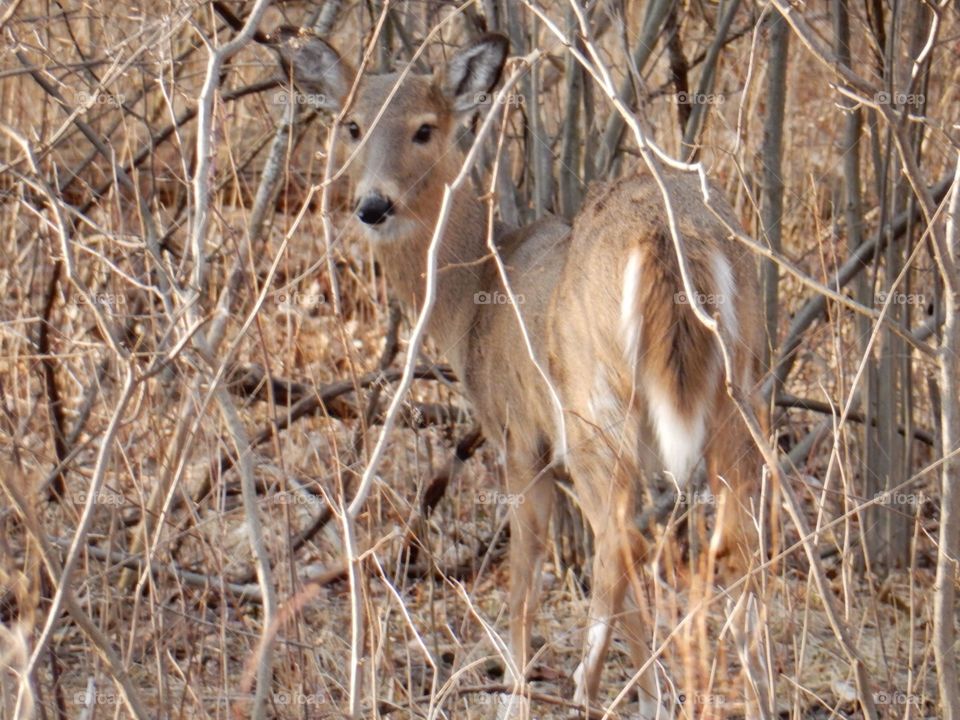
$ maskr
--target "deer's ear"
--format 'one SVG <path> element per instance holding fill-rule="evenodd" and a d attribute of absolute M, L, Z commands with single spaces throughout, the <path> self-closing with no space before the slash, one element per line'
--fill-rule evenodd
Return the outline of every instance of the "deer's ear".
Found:
<path fill-rule="evenodd" d="M 355 74 L 353 67 L 339 55 L 337 51 L 324 40 L 308 31 L 282 27 L 277 33 L 277 48 L 280 55 L 281 64 L 288 76 L 292 75 L 295 84 L 300 91 L 307 95 L 307 100 L 314 106 L 337 112 L 341 109 L 352 84 Z"/>
<path fill-rule="evenodd" d="M 441 83 L 441 87 L 457 112 L 467 111 L 488 101 L 488 95 L 499 79 L 509 51 L 509 41 L 506 36 L 498 33 L 487 33 L 472 44 L 460 50 L 448 62 L 443 72 Z"/>

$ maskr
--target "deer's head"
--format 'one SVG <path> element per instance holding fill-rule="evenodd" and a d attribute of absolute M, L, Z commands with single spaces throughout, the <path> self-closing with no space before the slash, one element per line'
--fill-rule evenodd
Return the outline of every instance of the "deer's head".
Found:
<path fill-rule="evenodd" d="M 486 34 L 451 57 L 442 70 L 434 75 L 407 74 L 399 85 L 400 73 L 362 76 L 347 111 L 343 111 L 358 71 L 324 40 L 311 34 L 286 32 L 280 45 L 283 62 L 291 72 L 298 89 L 309 96 L 314 104 L 342 115 L 338 130 L 349 154 L 357 153 L 348 170 L 353 183 L 357 217 L 368 238 L 376 242 L 399 241 L 414 234 L 430 233 L 442 198 L 443 183 L 453 180 L 462 159 L 455 140 L 462 116 L 490 99 L 489 92 L 498 81 L 508 50 L 508 40 L 501 34 Z"/>

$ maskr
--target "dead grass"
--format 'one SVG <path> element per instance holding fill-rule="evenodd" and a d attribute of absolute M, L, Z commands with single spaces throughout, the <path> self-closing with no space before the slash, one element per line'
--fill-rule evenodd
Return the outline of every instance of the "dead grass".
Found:
<path fill-rule="evenodd" d="M 262 627 L 261 607 L 252 593 L 252 559 L 235 469 L 219 470 L 235 452 L 220 416 L 206 394 L 213 374 L 186 351 L 164 370 L 141 383 L 121 422 L 73 588 L 80 605 L 112 641 L 151 713 L 170 718 L 244 716 Z M 29 140 L 45 181 L 84 216 L 73 220 L 77 280 L 95 294 L 141 371 L 161 352 L 171 318 L 149 291 L 142 210 L 154 214 L 174 282 L 188 281 L 187 236 L 195 123 L 185 123 L 130 172 L 134 187 L 119 190 L 110 161 L 127 167 L 151 136 L 196 103 L 206 55 L 192 22 L 208 33 L 218 20 L 209 7 L 175 2 L 161 9 L 123 2 L 52 6 L 26 1 L 4 28 L 1 120 Z M 506 636 L 505 506 L 488 501 L 500 482 L 493 451 L 485 446 L 467 462 L 431 515 L 420 510 L 431 480 L 446 472 L 454 445 L 471 427 L 465 417 L 439 426 L 397 429 L 357 532 L 363 567 L 365 716 L 495 718 L 504 668 L 490 635 Z M 116 405 L 123 368 L 86 303 L 64 276 L 50 282 L 59 249 L 43 199 L 22 178 L 32 176 L 19 147 L 4 135 L 0 249 L 0 470 L 29 496 L 38 527 L 62 557 L 78 523 L 105 430 Z M 290 147 L 268 229 L 255 247 L 227 327 L 222 360 L 316 388 L 376 371 L 387 323 L 385 291 L 366 248 L 347 236 L 334 254 L 343 306 L 335 312 L 316 202 L 286 237 L 323 167 L 323 136 L 329 119 L 313 117 Z M 270 717 L 341 717 L 347 693 L 351 615 L 341 527 L 335 518 L 296 551 L 290 539 L 326 510 L 326 499 L 350 498 L 374 434 L 354 453 L 359 421 L 320 416 L 300 418 L 254 451 L 255 474 L 280 608 Z M 837 602 L 872 675 L 882 717 L 932 716 L 936 692 L 930 641 L 937 507 L 928 500 L 911 519 L 910 567 L 878 574 L 860 573 L 859 517 L 850 515 L 817 538 Z M 853 682 L 799 549 L 793 547 L 774 564 L 757 569 L 752 581 L 758 602 L 758 635 L 782 718 L 857 717 Z M 826 283 L 847 254 L 837 194 L 842 181 L 837 145 L 843 122 L 829 74 L 793 46 L 785 153 L 784 255 L 812 277 Z M 707 718 L 742 714 L 738 655 L 727 624 L 734 600 L 708 590 L 679 545 L 664 535 L 661 558 L 647 576 L 657 644 L 669 637 L 700 599 L 710 603 L 663 648 L 662 670 Z M 216 105 L 215 198 L 209 280 L 199 300 L 210 313 L 247 241 L 246 226 L 267 151 L 283 109 L 270 90 Z M 704 131 L 702 160 L 756 235 L 765 74 L 762 50 L 749 87 L 750 33 L 727 47 L 718 68 L 718 103 Z M 52 590 L 22 513 L 5 504 L 0 511 L 0 707 L 12 714 L 19 675 L 46 619 Z M 542 678 L 533 683 L 533 718 L 567 717 L 590 578 L 553 548 L 537 630 Z M 127 712 L 100 654 L 86 634 L 64 617 L 32 677 L 28 695 L 46 717 L 123 717 Z M 856 504 L 862 428 L 850 422 L 803 457 L 795 478 L 811 524 L 831 522 Z M 854 318 L 836 307 L 807 333 L 788 391 L 800 397 L 843 402 L 861 354 Z M 62 501 L 46 496 L 57 459 L 45 372 L 53 374 L 70 449 Z M 935 432 L 932 361 L 914 352 L 909 359 L 916 426 Z M 224 82 L 225 93 L 275 76 L 270 53 L 253 45 L 236 57 Z M 927 92 L 941 118 L 957 116 L 957 63 L 934 66 Z M 282 401 L 267 396 L 234 398 L 250 436 L 289 412 Z M 371 26 L 362 4 L 347 2 L 333 38 L 353 58 Z M 644 109 L 660 143 L 677 151 L 676 104 L 661 96 Z M 823 415 L 794 409 L 776 419 L 786 449 L 820 425 Z M 635 670 L 618 639 L 605 671 L 605 700 L 611 702 Z M 420 380 L 410 402 L 466 407 L 455 385 Z M 811 294 L 786 273 L 781 282 L 782 316 L 787 321 Z M 951 157 L 935 134 L 922 166 L 929 179 L 946 175 Z M 560 129 L 564 84 L 558 78 L 542 101 L 551 135 Z M 691 57 L 713 39 L 710 25 L 694 13 L 685 39 Z M 508 143 L 517 179 L 523 174 L 521 114 L 513 113 Z M 910 271 L 914 291 L 933 293 L 935 272 L 925 256 Z M 270 11 L 262 29 L 300 20 L 304 9 L 292 2 Z M 447 11 L 415 2 L 401 11 L 421 38 L 423 17 Z M 238 333 L 276 258 L 277 271 L 249 330 Z M 67 112 L 26 73 L 23 62 L 38 69 L 65 99 Z M 96 153 L 77 127 L 82 118 L 114 154 L 110 160 Z M 936 474 L 928 472 L 904 492 L 936 498 Z M 934 450 L 915 442 L 910 470 L 919 472 L 937 457 Z M 145 547 L 151 570 L 123 570 L 128 551 Z M 659 57 L 647 82 L 652 89 L 668 82 L 666 58 Z M 337 186 L 334 225 L 342 228 L 348 190 Z M 613 65 L 624 70 L 616 36 L 602 39 Z M 158 486 L 169 488 L 164 516 L 149 501 Z M 821 492 L 834 446 L 840 449 L 830 487 Z M 778 527 L 784 546 L 797 542 L 795 528 Z M 369 394 L 365 392 L 342 398 L 362 410 Z M 925 318 L 919 304 L 908 308 L 915 326 Z M 99 92 L 90 110 L 73 110 Z M 943 36 L 960 27 L 950 16 Z M 455 45 L 460 28 L 444 35 Z"/>

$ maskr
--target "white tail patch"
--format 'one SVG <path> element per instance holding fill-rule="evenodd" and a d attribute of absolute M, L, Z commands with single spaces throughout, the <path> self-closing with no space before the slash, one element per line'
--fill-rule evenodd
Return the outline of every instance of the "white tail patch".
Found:
<path fill-rule="evenodd" d="M 739 329 L 735 305 L 735 297 L 736 289 L 731 266 L 727 258 L 722 254 L 716 251 L 711 258 L 713 268 L 714 296 L 719 306 L 721 325 L 725 341 L 736 340 L 739 336 Z M 708 313 L 712 315 L 713 311 L 708 308 Z"/>
<path fill-rule="evenodd" d="M 623 281 L 623 289 L 621 301 L 620 328 L 623 340 L 625 357 L 634 369 L 639 358 L 642 321 L 642 315 L 639 311 L 638 302 L 641 274 L 641 254 L 639 250 L 633 250 L 629 256 L 624 270 Z"/>
<path fill-rule="evenodd" d="M 703 398 L 690 417 L 686 418 L 678 412 L 674 399 L 659 386 L 647 382 L 647 389 L 650 419 L 657 437 L 661 458 L 667 472 L 671 473 L 678 487 L 683 488 L 687 482 L 696 464 L 702 455 L 706 432 L 706 414 L 708 407 L 707 398 Z"/>

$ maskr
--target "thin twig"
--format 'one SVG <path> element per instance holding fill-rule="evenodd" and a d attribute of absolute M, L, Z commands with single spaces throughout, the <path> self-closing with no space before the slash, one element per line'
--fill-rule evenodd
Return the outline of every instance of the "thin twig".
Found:
<path fill-rule="evenodd" d="M 198 101 L 196 156 L 196 169 L 193 182 L 194 213 L 190 243 L 193 265 L 188 311 L 192 321 L 199 321 L 198 301 L 206 286 L 206 243 L 210 212 L 210 183 L 213 131 L 213 107 L 223 65 L 253 39 L 263 15 L 269 5 L 269 0 L 257 0 L 243 27 L 236 36 L 218 49 L 210 49 L 204 82 Z M 277 605 L 269 555 L 264 544 L 262 527 L 258 514 L 250 444 L 243 424 L 226 390 L 215 380 L 211 390 L 232 437 L 238 457 L 246 528 L 263 597 L 262 635 L 257 654 L 256 685 L 250 712 L 251 719 L 259 720 L 265 716 L 267 698 L 272 686 L 273 625 L 276 619 Z M 194 346 L 209 360 L 213 359 L 214 353 L 203 333 L 194 337 Z"/>

